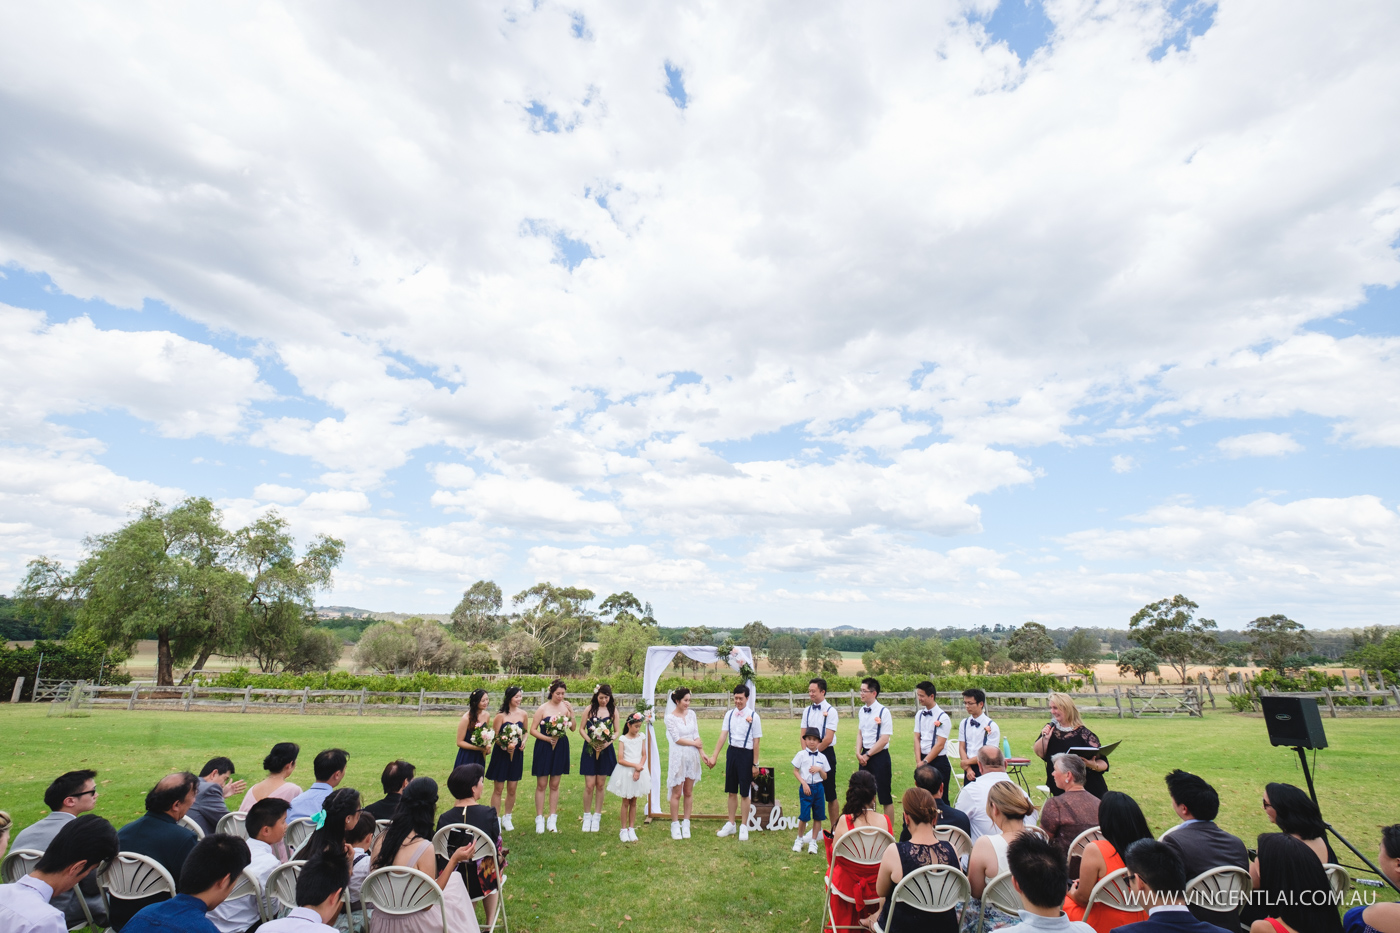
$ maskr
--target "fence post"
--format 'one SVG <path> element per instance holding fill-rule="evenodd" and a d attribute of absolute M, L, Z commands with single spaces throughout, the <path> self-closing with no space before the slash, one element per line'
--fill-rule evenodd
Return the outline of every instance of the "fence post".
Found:
<path fill-rule="evenodd" d="M 310 688 L 308 686 L 303 688 L 303 693 L 300 710 L 301 714 L 305 715 L 307 711 L 307 707 L 309 699 L 309 694 Z"/>
<path fill-rule="evenodd" d="M 1392 685 L 1390 688 L 1391 691 L 1396 700 L 1397 706 L 1400 706 L 1400 686 Z"/>
<path fill-rule="evenodd" d="M 850 698 L 851 700 L 851 715 L 854 720 L 856 717 L 856 691 L 852 690 Z"/>
<path fill-rule="evenodd" d="M 139 689 L 139 685 L 133 685 L 131 696 L 127 708 L 129 711 L 134 709 L 137 701 Z"/>
<path fill-rule="evenodd" d="M 1133 701 L 1134 697 L 1130 689 L 1126 694 L 1129 705 L 1129 711 L 1133 718 L 1139 718 L 1139 715 L 1135 709 Z"/>
<path fill-rule="evenodd" d="M 1093 689 L 1096 695 L 1096 701 L 1097 699 L 1097 695 L 1100 691 L 1100 687 L 1097 678 L 1096 671 L 1091 670 L 1090 673 Z"/>
<path fill-rule="evenodd" d="M 1326 687 L 1323 690 L 1328 705 L 1330 717 L 1332 718 L 1336 718 L 1336 710 L 1331 689 Z"/>
<path fill-rule="evenodd" d="M 25 679 L 22 675 L 16 679 L 16 681 L 12 692 L 11 703 L 18 703 L 20 700 Z"/>
<path fill-rule="evenodd" d="M 1213 690 L 1208 679 L 1204 673 L 1199 675 L 1199 681 L 1202 687 L 1204 687 L 1207 695 L 1209 697 L 1211 708 L 1216 709 L 1215 699 L 1213 694 Z"/>
<path fill-rule="evenodd" d="M 1359 671 L 1363 689 L 1368 694 L 1372 692 L 1372 688 L 1369 677 L 1364 668 Z M 1367 706 L 1375 706 L 1375 698 L 1369 696 L 1366 698 Z"/>
<path fill-rule="evenodd" d="M 793 694 L 791 690 L 788 692 L 789 708 L 790 718 L 796 718 Z"/>
<path fill-rule="evenodd" d="M 240 712 L 246 714 L 252 688 L 251 685 L 245 685 L 245 689 L 242 701 Z"/>
<path fill-rule="evenodd" d="M 1352 685 L 1348 674 L 1345 668 L 1342 669 L 1342 674 L 1345 692 L 1349 693 L 1352 692 Z"/>
<path fill-rule="evenodd" d="M 38 702 L 38 695 L 41 682 L 41 675 L 44 653 L 41 652 L 38 663 L 34 685 L 34 689 L 31 698 L 31 702 Z"/>
<path fill-rule="evenodd" d="M 426 689 L 424 688 L 420 688 L 420 693 L 417 713 L 420 717 L 423 714 L 424 708 Z"/>
<path fill-rule="evenodd" d="M 367 688 L 362 688 L 362 689 L 359 701 L 358 714 L 363 717 L 367 693 Z"/>
<path fill-rule="evenodd" d="M 190 711 L 194 688 L 192 683 L 186 687 L 184 706 L 184 711 Z"/>
<path fill-rule="evenodd" d="M 1123 713 L 1120 692 L 1120 688 L 1115 687 L 1113 693 L 1115 704 L 1117 708 L 1118 718 L 1124 718 Z"/>

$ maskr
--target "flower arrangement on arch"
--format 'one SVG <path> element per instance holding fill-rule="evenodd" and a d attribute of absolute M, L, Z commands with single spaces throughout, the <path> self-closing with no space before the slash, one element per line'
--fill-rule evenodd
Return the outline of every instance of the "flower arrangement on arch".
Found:
<path fill-rule="evenodd" d="M 741 682 L 747 683 L 755 677 L 755 672 L 752 666 L 747 663 L 742 663 L 738 672 Z"/>

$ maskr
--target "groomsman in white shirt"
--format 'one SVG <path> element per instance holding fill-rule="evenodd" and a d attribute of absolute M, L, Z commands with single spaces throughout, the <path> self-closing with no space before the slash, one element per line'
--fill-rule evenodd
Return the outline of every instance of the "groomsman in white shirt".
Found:
<path fill-rule="evenodd" d="M 945 790 L 951 785 L 951 765 L 947 756 L 947 745 L 952 729 L 950 715 L 938 704 L 935 686 L 931 681 L 924 681 L 916 685 L 915 696 L 919 708 L 915 715 L 914 729 L 916 758 L 915 769 L 924 764 L 928 764 L 942 772 Z"/>
<path fill-rule="evenodd" d="M 861 681 L 860 695 L 863 705 L 858 715 L 857 757 L 861 770 L 868 771 L 876 778 L 879 800 L 885 814 L 889 813 L 893 800 L 891 788 L 892 776 L 891 758 L 887 747 L 892 737 L 892 717 L 888 709 L 878 702 L 880 691 L 879 681 L 874 678 L 866 678 Z"/>
<path fill-rule="evenodd" d="M 715 768 L 720 750 L 728 743 L 725 774 L 725 791 L 728 797 L 728 820 L 717 833 L 720 838 L 736 833 L 736 813 L 741 799 L 743 804 L 737 827 L 739 841 L 748 841 L 747 821 L 750 807 L 749 802 L 752 784 L 760 766 L 758 757 L 762 729 L 759 714 L 749 705 L 750 691 L 748 685 L 740 683 L 733 691 L 734 707 L 726 713 L 722 729 L 714 753 L 706 762 L 710 768 Z"/>
<path fill-rule="evenodd" d="M 985 692 L 978 688 L 969 688 L 963 691 L 963 700 L 968 716 L 962 720 L 959 726 L 959 737 L 958 750 L 965 781 L 972 782 L 982 773 L 977 761 L 977 752 L 984 747 L 1000 748 L 1001 738 L 999 727 L 985 712 Z"/>
<path fill-rule="evenodd" d="M 839 714 L 834 705 L 826 701 L 827 683 L 824 678 L 815 677 L 810 680 L 808 690 L 811 705 L 803 713 L 802 729 L 816 728 L 822 737 L 818 747 L 828 761 L 829 768 L 824 781 L 825 800 L 830 804 L 836 801 L 836 752 L 834 744 L 839 723 Z"/>

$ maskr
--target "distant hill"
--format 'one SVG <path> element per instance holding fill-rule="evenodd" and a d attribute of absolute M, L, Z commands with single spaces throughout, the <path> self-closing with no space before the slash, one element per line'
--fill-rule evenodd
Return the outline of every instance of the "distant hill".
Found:
<path fill-rule="evenodd" d="M 433 620 L 445 623 L 450 621 L 450 614 L 418 613 L 403 613 L 366 610 L 354 607 L 342 606 L 316 606 L 315 611 L 318 619 L 325 620 L 339 618 L 362 619 L 374 619 L 392 621 L 402 621 L 415 617 Z"/>

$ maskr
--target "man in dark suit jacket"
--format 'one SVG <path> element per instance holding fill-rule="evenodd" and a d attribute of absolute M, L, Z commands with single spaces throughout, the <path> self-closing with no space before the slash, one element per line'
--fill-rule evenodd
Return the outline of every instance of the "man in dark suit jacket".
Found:
<path fill-rule="evenodd" d="M 1183 821 L 1161 839 L 1181 860 L 1188 881 L 1211 869 L 1230 865 L 1248 871 L 1249 863 L 1245 845 L 1242 840 L 1218 827 L 1214 821 L 1219 809 L 1219 797 L 1214 788 L 1198 776 L 1174 769 L 1165 779 L 1176 811 Z M 1239 905 L 1230 910 L 1228 903 L 1221 903 L 1222 910 L 1213 910 L 1199 904 L 1191 904 L 1190 911 L 1198 919 L 1233 931 L 1239 929 Z"/>
<path fill-rule="evenodd" d="M 194 832 L 179 824 L 194 803 L 199 779 L 188 771 L 165 776 L 145 797 L 146 814 L 118 830 L 119 850 L 147 856 L 163 866 L 178 887 L 184 862 L 198 841 Z M 120 930 L 132 916 L 142 908 L 165 899 L 165 894 L 150 898 L 135 900 L 112 899 L 110 921 L 115 929 Z"/>
<path fill-rule="evenodd" d="M 942 772 L 930 763 L 917 767 L 914 774 L 915 785 L 929 791 L 934 796 L 939 811 L 938 826 L 954 826 L 971 835 L 970 821 L 965 813 L 948 805 L 944 799 L 945 785 Z M 899 841 L 906 842 L 910 840 L 910 832 L 906 821 L 903 828 Z"/>
<path fill-rule="evenodd" d="M 217 757 L 207 762 L 199 776 L 200 782 L 196 792 L 196 799 L 188 814 L 203 830 L 206 835 L 215 834 L 219 822 L 229 811 L 226 802 L 227 797 L 246 791 L 246 782 L 233 780 L 235 767 L 228 757 Z"/>
<path fill-rule="evenodd" d="M 415 775 L 415 765 L 403 760 L 394 760 L 387 765 L 381 775 L 381 783 L 386 797 L 363 807 L 370 812 L 376 820 L 387 820 L 392 819 L 403 791 Z"/>
<path fill-rule="evenodd" d="M 1148 907 L 1149 916 L 1147 920 L 1112 928 L 1112 933 L 1231 933 L 1225 928 L 1199 920 L 1185 905 L 1184 890 L 1187 881 L 1186 872 L 1180 859 L 1172 849 L 1164 843 L 1149 839 L 1133 842 L 1124 855 L 1124 861 L 1132 877 L 1131 888 Z"/>

